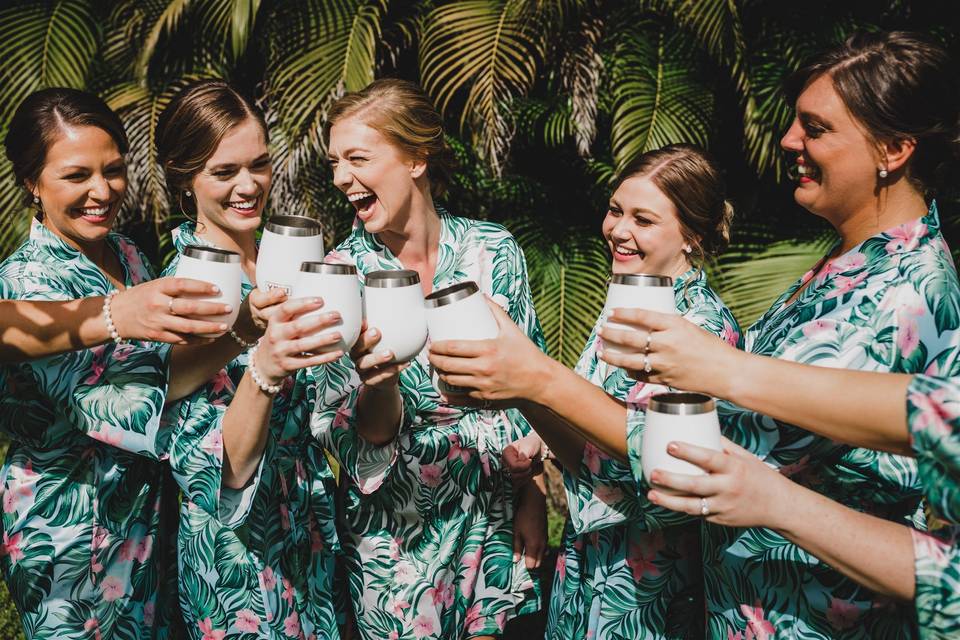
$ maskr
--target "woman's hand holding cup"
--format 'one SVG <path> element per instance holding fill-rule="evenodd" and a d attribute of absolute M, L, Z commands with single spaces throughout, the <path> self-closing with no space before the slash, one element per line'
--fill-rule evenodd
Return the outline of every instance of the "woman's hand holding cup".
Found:
<path fill-rule="evenodd" d="M 342 338 L 337 331 L 324 332 L 341 321 L 337 311 L 304 316 L 323 307 L 323 302 L 318 298 L 289 300 L 271 311 L 266 330 L 255 353 L 257 370 L 267 384 L 278 385 L 289 375 L 300 369 L 329 363 L 341 358 L 344 353 L 340 350 L 311 354 L 334 345 Z"/>
<path fill-rule="evenodd" d="M 399 375 L 410 363 L 394 363 L 394 353 L 387 349 L 377 349 L 382 337 L 381 332 L 375 327 L 367 327 L 365 320 L 360 335 L 350 352 L 350 357 L 363 384 L 369 387 L 386 388 L 399 385 Z"/>

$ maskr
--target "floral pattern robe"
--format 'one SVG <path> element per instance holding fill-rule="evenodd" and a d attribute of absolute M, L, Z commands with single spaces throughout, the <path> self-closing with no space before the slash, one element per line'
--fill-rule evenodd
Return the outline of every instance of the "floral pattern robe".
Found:
<path fill-rule="evenodd" d="M 921 638 L 928 639 L 954 638 L 960 636 L 960 417 L 960 378 L 951 379 L 916 376 L 911 383 L 907 398 L 907 412 L 912 448 L 916 456 L 920 478 L 932 515 L 928 532 L 913 531 L 915 566 L 915 602 Z"/>
<path fill-rule="evenodd" d="M 512 562 L 513 506 L 512 487 L 501 467 L 500 451 L 530 430 L 518 411 L 482 411 L 454 407 L 443 403 L 432 381 L 426 346 L 399 378 L 404 410 L 399 434 L 391 444 L 378 448 L 363 441 L 356 431 L 354 412 L 361 382 L 348 357 L 323 368 L 324 401 L 314 416 L 314 433 L 339 460 L 342 471 L 341 535 L 355 619 L 361 636 L 369 640 L 427 638 L 463 638 L 501 633 L 508 618 L 537 609 L 540 599 L 522 558 Z M 460 281 L 475 280 L 482 291 L 504 307 L 512 318 L 542 349 L 543 339 L 531 301 L 523 254 L 512 236 L 500 225 L 441 214 L 441 237 L 433 288 L 439 289 Z M 358 222 L 350 235 L 327 259 L 355 265 L 361 274 L 380 269 L 399 269 L 402 263 Z"/>
<path fill-rule="evenodd" d="M 960 343 L 960 291 L 952 259 L 942 237 L 935 204 L 925 216 L 873 236 L 842 255 L 822 261 L 795 284 L 744 335 L 747 351 L 803 363 L 872 371 L 923 372 L 948 376 L 958 373 L 957 354 Z M 913 608 L 885 600 L 837 572 L 796 545 L 766 528 L 738 529 L 707 524 L 704 539 L 704 576 L 709 618 L 708 638 L 826 638 L 912 638 L 918 633 Z M 850 507 L 895 521 L 925 526 L 921 504 L 923 491 L 914 459 L 847 446 L 726 402 L 718 403 L 724 435 L 752 451 L 797 482 Z M 790 305 L 786 303 L 801 285 L 810 283 Z"/>
<path fill-rule="evenodd" d="M 112 343 L 3 368 L 7 388 L 0 403 L 0 426 L 11 442 L 0 476 L 0 497 L 3 506 L 0 567 L 21 616 L 26 637 L 67 639 L 108 638 L 139 639 L 167 637 L 172 620 L 178 620 L 172 552 L 176 510 L 171 498 L 173 486 L 160 460 L 169 457 L 171 434 L 160 422 L 166 394 L 169 346 L 140 342 Z M 39 223 L 33 223 L 30 238 L 0 265 L 0 288 L 5 299 L 62 300 L 107 294 L 115 287 L 90 260 Z M 122 263 L 125 285 L 132 286 L 153 278 L 146 259 L 129 239 L 110 233 L 105 242 Z"/>
<path fill-rule="evenodd" d="M 183 490 L 178 545 L 180 600 L 189 636 L 198 640 L 217 638 L 290 638 L 328 640 L 339 639 L 337 601 L 334 592 L 335 553 L 340 550 L 335 528 L 334 479 L 321 446 L 309 432 L 310 414 L 316 402 L 310 369 L 286 380 L 274 400 L 267 443 L 260 468 L 244 491 L 232 490 L 222 485 L 222 420 L 250 359 L 245 352 L 226 365 L 211 382 L 167 411 L 167 419 L 179 425 L 177 446 L 197 451 L 189 465 L 175 471 L 175 478 Z M 195 225 L 189 221 L 175 230 L 174 241 L 178 254 L 164 272 L 174 274 L 180 253 L 188 244 L 210 245 L 195 234 Z M 242 291 L 245 296 L 255 286 L 244 277 Z"/>
<path fill-rule="evenodd" d="M 577 478 L 564 472 L 570 514 L 555 572 L 546 637 L 550 640 L 578 640 L 586 638 L 615 638 L 648 639 L 701 637 L 703 626 L 703 605 L 699 521 L 649 503 L 633 478 L 630 466 L 609 457 L 587 442 Z M 703 271 L 693 269 L 674 281 L 678 311 L 688 320 L 736 345 L 739 339 L 739 325 L 708 284 Z M 601 341 L 596 332 L 605 320 L 605 315 L 600 315 L 575 371 L 615 397 L 642 406 L 653 394 L 669 390 L 661 385 L 639 383 L 628 377 L 622 369 L 611 367 L 596 356 Z M 643 412 L 634 411 L 628 436 L 637 451 L 643 428 Z"/>

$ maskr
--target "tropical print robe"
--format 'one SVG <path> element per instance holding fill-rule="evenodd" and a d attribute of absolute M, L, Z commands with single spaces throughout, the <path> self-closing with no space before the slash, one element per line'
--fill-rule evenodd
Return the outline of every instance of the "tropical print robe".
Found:
<path fill-rule="evenodd" d="M 960 637 L 960 418 L 960 380 L 917 376 L 912 381 L 907 394 L 907 412 L 912 448 L 916 456 L 920 478 L 931 512 L 929 532 L 912 531 L 915 563 L 915 603 L 921 639 L 943 639 Z"/>
<path fill-rule="evenodd" d="M 146 639 L 167 637 L 173 619 L 178 619 L 172 551 L 176 511 L 169 499 L 173 486 L 160 459 L 168 457 L 171 433 L 160 422 L 166 394 L 169 346 L 140 342 L 112 343 L 3 368 L 7 388 L 0 405 L 0 427 L 11 442 L 0 476 L 0 499 L 3 507 L 0 567 L 21 616 L 27 638 L 75 639 L 100 638 Z M 0 265 L 0 288 L 5 298 L 61 301 L 106 294 L 115 287 L 89 259 L 36 221 L 29 239 Z M 130 240 L 112 233 L 104 240 L 122 264 L 126 287 L 152 279 L 149 263 Z"/>
<path fill-rule="evenodd" d="M 927 215 L 878 234 L 833 259 L 826 257 L 779 298 L 745 334 L 745 349 L 750 352 L 808 364 L 875 371 L 922 372 L 948 376 L 958 373 L 957 353 L 960 342 L 960 291 L 952 259 L 941 234 L 936 207 L 932 205 Z M 709 620 L 708 637 L 837 639 L 858 638 L 905 638 L 917 636 L 916 620 L 912 607 L 887 601 L 849 579 L 778 534 L 763 528 L 739 529 L 708 525 L 704 539 L 704 574 Z M 920 505 L 923 493 L 914 459 L 844 445 L 722 401 L 717 406 L 725 436 L 752 451 L 797 482 L 850 507 L 895 521 L 925 526 Z M 789 305 L 786 301 L 807 281 L 811 284 Z"/>
<path fill-rule="evenodd" d="M 612 638 L 650 639 L 702 637 L 703 627 L 703 605 L 699 520 L 652 505 L 638 488 L 629 466 L 610 457 L 588 442 L 577 477 L 564 472 L 570 518 L 566 527 L 554 578 L 546 638 L 550 640 L 570 640 Z M 688 320 L 736 345 L 739 339 L 739 325 L 708 284 L 703 271 L 693 269 L 674 281 L 677 309 Z M 638 383 L 621 370 L 605 363 L 596 356 L 601 343 L 596 331 L 605 321 L 605 314 L 600 315 L 575 371 L 615 397 L 642 406 L 653 394 L 669 390 L 661 385 Z M 638 451 L 643 425 L 643 412 L 634 411 L 628 436 Z"/>
<path fill-rule="evenodd" d="M 314 433 L 339 460 L 342 472 L 341 536 L 355 619 L 361 636 L 368 640 L 428 638 L 443 640 L 501 633 L 508 618 L 537 609 L 540 599 L 522 558 L 512 562 L 513 508 L 512 486 L 501 467 L 500 452 L 506 445 L 529 432 L 529 426 L 517 411 L 483 411 L 459 408 L 443 403 L 433 383 L 426 346 L 399 378 L 404 410 L 398 437 L 383 448 L 370 445 L 357 435 L 354 411 L 360 388 L 359 379 L 348 357 L 323 368 L 324 403 L 314 417 Z M 512 236 L 500 225 L 440 213 L 442 228 L 433 287 L 437 289 L 471 279 L 508 312 L 512 318 L 542 349 L 543 339 L 531 301 L 523 254 Z M 380 269 L 402 269 L 400 261 L 358 222 L 350 235 L 327 259 L 356 266 L 361 274 Z"/>
<path fill-rule="evenodd" d="M 259 470 L 245 489 L 238 491 L 222 486 L 222 420 L 250 359 L 245 352 L 226 365 L 210 383 L 168 410 L 166 418 L 177 425 L 177 447 L 196 451 L 189 465 L 176 469 L 174 475 L 182 490 L 178 551 L 181 603 L 188 634 L 198 640 L 217 638 L 290 638 L 328 640 L 339 638 L 337 603 L 334 592 L 335 553 L 340 550 L 335 528 L 334 479 L 322 449 L 309 430 L 310 414 L 316 403 L 315 389 L 309 369 L 287 379 L 274 400 L 267 443 Z M 173 233 L 178 254 L 164 272 L 172 275 L 186 245 L 211 245 L 197 236 L 195 225 L 188 221 Z M 242 294 L 247 295 L 254 286 L 244 275 Z"/>

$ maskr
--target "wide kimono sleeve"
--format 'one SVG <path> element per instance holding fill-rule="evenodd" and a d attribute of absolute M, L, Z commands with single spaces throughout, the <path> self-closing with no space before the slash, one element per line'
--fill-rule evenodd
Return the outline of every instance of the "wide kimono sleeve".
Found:
<path fill-rule="evenodd" d="M 7 369 L 8 380 L 16 381 L 17 386 L 31 389 L 58 411 L 59 427 L 67 426 L 89 437 L 121 449 L 155 459 L 163 458 L 168 440 L 162 432 L 161 420 L 166 394 L 170 346 L 139 342 L 116 344 L 111 342 L 97 347 L 30 361 Z M 48 264 L 34 261 L 7 263 L 0 275 L 6 281 L 5 292 L 15 299 L 61 301 L 76 299 L 66 276 L 51 271 Z M 62 429 L 51 428 L 38 432 L 10 422 L 5 429 L 10 437 L 37 446 L 48 447 L 61 445 Z"/>
<path fill-rule="evenodd" d="M 907 398 L 907 415 L 911 446 L 915 453 L 921 485 L 930 506 L 938 517 L 953 523 L 960 523 L 960 382 L 957 378 L 945 379 L 920 375 L 914 377 L 908 389 Z"/>

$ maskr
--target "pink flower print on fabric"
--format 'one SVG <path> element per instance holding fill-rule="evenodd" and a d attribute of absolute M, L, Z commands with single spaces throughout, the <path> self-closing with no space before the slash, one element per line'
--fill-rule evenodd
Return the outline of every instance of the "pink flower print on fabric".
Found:
<path fill-rule="evenodd" d="M 154 621 L 155 615 L 155 602 L 151 601 L 146 603 L 143 610 L 143 618 L 144 624 L 148 625 L 152 625 Z"/>
<path fill-rule="evenodd" d="M 24 555 L 20 547 L 22 539 L 22 533 L 18 532 L 11 536 L 4 530 L 2 546 L 0 544 L 0 557 L 6 556 L 10 558 L 11 562 L 16 563 L 23 559 Z"/>
<path fill-rule="evenodd" d="M 301 629 L 299 621 L 299 616 L 296 611 L 292 611 L 284 620 L 284 632 L 287 637 L 296 638 L 302 637 Z"/>
<path fill-rule="evenodd" d="M 837 325 L 836 320 L 818 319 L 804 325 L 802 331 L 805 337 L 810 338 L 823 333 L 832 332 L 836 331 Z"/>
<path fill-rule="evenodd" d="M 107 576 L 101 583 L 101 591 L 104 601 L 111 602 L 116 600 L 124 595 L 124 584 L 121 578 L 117 576 Z"/>
<path fill-rule="evenodd" d="M 825 298 L 830 299 L 840 297 L 851 291 L 856 289 L 868 278 L 868 273 L 863 272 L 854 276 L 836 275 L 833 281 L 834 289 L 827 294 Z"/>
<path fill-rule="evenodd" d="M 733 326 L 724 318 L 723 325 L 723 329 L 720 335 L 721 339 L 733 346 L 737 346 L 740 336 L 739 332 L 735 330 Z"/>
<path fill-rule="evenodd" d="M 912 542 L 914 551 L 914 555 L 917 561 L 928 559 L 932 560 L 937 565 L 943 567 L 949 563 L 952 550 L 952 546 L 947 542 L 928 533 L 911 529 Z"/>
<path fill-rule="evenodd" d="M 469 608 L 466 613 L 466 626 L 468 633 L 475 633 L 483 630 L 486 624 L 485 618 L 481 616 L 482 611 L 480 602 Z"/>
<path fill-rule="evenodd" d="M 483 552 L 483 547 L 479 547 L 473 552 L 469 552 L 463 555 L 461 559 L 461 566 L 463 569 L 463 578 L 460 583 L 460 589 L 464 596 L 468 598 L 472 596 L 477 577 L 477 573 L 481 563 Z"/>
<path fill-rule="evenodd" d="M 911 251 L 917 248 L 921 239 L 928 235 L 928 227 L 919 219 L 905 223 L 886 233 L 892 239 L 886 244 L 885 249 L 888 254 L 892 254 Z"/>
<path fill-rule="evenodd" d="M 434 587 L 428 589 L 427 593 L 431 598 L 434 605 L 442 604 L 446 607 L 452 606 L 454 599 L 454 589 L 452 583 L 446 583 L 442 580 Z"/>
<path fill-rule="evenodd" d="M 266 591 L 272 591 L 276 585 L 276 578 L 273 569 L 268 566 L 263 569 L 259 574 L 261 583 L 263 587 Z"/>
<path fill-rule="evenodd" d="M 461 442 L 459 436 L 456 434 L 451 434 L 447 437 L 450 443 L 450 449 L 448 455 L 448 460 L 452 460 L 456 458 L 460 458 L 461 462 L 465 464 L 469 461 L 472 455 L 472 449 L 465 448 L 461 447 Z"/>
<path fill-rule="evenodd" d="M 255 633 L 259 630 L 260 624 L 260 620 L 256 613 L 249 609 L 242 609 L 237 612 L 233 625 L 239 631 L 249 633 Z"/>
<path fill-rule="evenodd" d="M 389 607 L 394 616 L 399 619 L 404 619 L 406 610 L 410 608 L 410 603 L 402 599 L 395 599 L 390 603 Z"/>
<path fill-rule="evenodd" d="M 203 635 L 201 640 L 224 640 L 226 632 L 222 630 L 214 630 L 211 618 L 208 617 L 198 622 L 198 628 Z"/>
<path fill-rule="evenodd" d="M 421 480 L 425 486 L 433 488 L 439 486 L 441 478 L 441 468 L 437 465 L 429 464 L 421 466 L 420 473 Z"/>
<path fill-rule="evenodd" d="M 419 639 L 431 637 L 435 632 L 435 625 L 433 620 L 425 614 L 421 614 L 413 620 L 412 625 L 414 636 Z"/>
<path fill-rule="evenodd" d="M 557 557 L 555 570 L 559 577 L 560 581 L 564 580 L 566 576 L 566 552 L 560 552 Z"/>
<path fill-rule="evenodd" d="M 283 592 L 281 598 L 287 602 L 288 606 L 293 606 L 294 600 L 294 591 L 292 587 L 292 583 L 286 578 L 282 578 Z"/>
<path fill-rule="evenodd" d="M 584 444 L 583 456 L 584 454 L 584 463 L 591 473 L 595 475 L 600 473 L 602 461 L 610 459 L 607 455 L 589 441 Z"/>
<path fill-rule="evenodd" d="M 84 380 L 84 384 L 89 385 L 94 385 L 99 383 L 106 368 L 106 359 L 105 352 L 108 346 L 102 345 L 89 350 L 92 354 L 92 359 L 90 367 L 91 372 L 89 376 Z"/>
<path fill-rule="evenodd" d="M 854 627 L 858 622 L 861 612 L 860 608 L 855 604 L 842 599 L 831 597 L 826 616 L 831 625 L 836 629 L 841 630 Z"/>
<path fill-rule="evenodd" d="M 222 460 L 223 448 L 222 432 L 219 429 L 215 429 L 207 434 L 201 442 L 201 448 L 208 454 L 216 457 Z"/>
<path fill-rule="evenodd" d="M 15 512 L 21 497 L 31 497 L 34 493 L 34 486 L 39 476 L 32 469 L 32 463 L 28 460 L 24 467 L 10 466 L 8 474 L 8 482 L 3 495 L 3 509 L 5 513 L 11 513 Z"/>
<path fill-rule="evenodd" d="M 829 261 L 821 270 L 821 279 L 829 275 L 836 275 L 859 269 L 865 266 L 867 261 L 866 254 L 859 252 L 855 252 L 842 255 L 833 260 Z"/>
<path fill-rule="evenodd" d="M 613 505 L 621 501 L 624 496 L 622 489 L 618 487 L 605 484 L 597 484 L 594 489 L 594 493 L 599 500 L 608 506 Z"/>
<path fill-rule="evenodd" d="M 746 640 L 768 640 L 775 633 L 775 629 L 772 623 L 765 618 L 764 611 L 760 606 L 760 602 L 758 600 L 753 607 L 746 605 L 740 605 L 741 612 L 747 619 Z"/>
<path fill-rule="evenodd" d="M 942 387 L 928 394 L 914 392 L 910 394 L 910 402 L 919 410 L 919 414 L 913 421 L 911 428 L 913 432 L 922 431 L 929 432 L 934 438 L 944 438 L 953 435 L 953 427 L 951 423 L 960 418 L 960 402 L 956 402 Z"/>
<path fill-rule="evenodd" d="M 646 576 L 661 576 L 661 569 L 655 565 L 655 561 L 659 553 L 664 547 L 664 540 L 662 534 L 657 533 L 644 534 L 638 542 L 630 542 L 627 560 L 628 565 L 632 571 L 634 580 L 639 581 Z"/>
<path fill-rule="evenodd" d="M 341 406 L 337 411 L 332 424 L 334 429 L 347 429 L 350 425 L 350 419 L 353 415 L 353 411 L 352 407 Z"/>
<path fill-rule="evenodd" d="M 87 619 L 84 623 L 84 630 L 89 633 L 93 631 L 93 636 L 94 640 L 102 640 L 102 634 L 99 627 L 99 621 L 96 617 Z"/>

